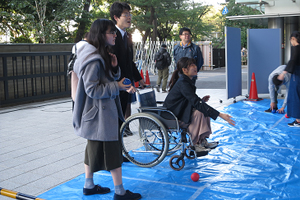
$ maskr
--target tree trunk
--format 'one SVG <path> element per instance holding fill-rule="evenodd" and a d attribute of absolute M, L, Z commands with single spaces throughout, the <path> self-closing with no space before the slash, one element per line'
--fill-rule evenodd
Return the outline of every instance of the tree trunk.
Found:
<path fill-rule="evenodd" d="M 151 15 L 150 20 L 151 18 L 151 23 L 153 26 L 152 41 L 156 41 L 157 33 L 157 26 L 155 14 L 155 10 L 154 7 L 151 7 Z"/>
<path fill-rule="evenodd" d="M 153 20 L 153 30 L 152 41 L 156 41 L 158 32 L 157 31 L 157 17 L 155 16 Z"/>
<path fill-rule="evenodd" d="M 155 9 L 151 6 L 150 10 L 151 12 L 150 18 L 148 24 L 152 25 L 154 24 L 152 24 L 154 19 L 154 15 Z M 143 39 L 143 42 L 145 42 L 150 34 L 151 33 L 151 29 L 149 28 L 147 28 L 144 35 L 142 39 Z"/>
<path fill-rule="evenodd" d="M 86 0 L 86 3 L 85 3 L 82 15 L 78 28 L 75 40 L 74 42 L 76 43 L 82 40 L 83 36 L 84 37 L 86 25 L 86 22 L 88 18 L 89 9 L 91 0 Z"/>

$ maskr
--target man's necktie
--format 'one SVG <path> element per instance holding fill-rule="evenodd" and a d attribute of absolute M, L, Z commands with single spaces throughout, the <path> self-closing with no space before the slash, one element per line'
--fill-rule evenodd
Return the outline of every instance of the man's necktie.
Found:
<path fill-rule="evenodd" d="M 126 31 L 123 37 L 123 39 L 124 43 L 126 49 L 127 47 L 127 33 Z"/>

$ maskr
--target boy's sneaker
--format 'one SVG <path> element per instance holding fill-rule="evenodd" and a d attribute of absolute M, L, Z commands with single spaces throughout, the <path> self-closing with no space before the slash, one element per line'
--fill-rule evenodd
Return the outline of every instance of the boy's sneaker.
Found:
<path fill-rule="evenodd" d="M 272 112 L 272 109 L 270 108 L 264 111 L 270 113 Z M 279 108 L 274 108 L 275 111 L 279 110 L 277 109 Z"/>
<path fill-rule="evenodd" d="M 158 93 L 159 91 L 160 93 L 160 87 L 161 86 L 157 85 L 155 87 Z"/>
<path fill-rule="evenodd" d="M 288 126 L 293 127 L 300 127 L 300 122 L 297 122 L 297 120 L 293 121 L 295 122 L 289 123 L 288 122 Z"/>
<path fill-rule="evenodd" d="M 137 200 L 142 198 L 142 196 L 138 193 L 134 193 L 128 190 L 125 191 L 127 192 L 123 195 L 119 195 L 115 193 L 114 196 L 114 200 Z"/>
<path fill-rule="evenodd" d="M 95 185 L 95 187 L 91 189 L 83 188 L 83 194 L 86 195 L 101 194 L 105 194 L 110 192 L 110 189 L 106 187 L 102 187 L 99 185 Z"/>

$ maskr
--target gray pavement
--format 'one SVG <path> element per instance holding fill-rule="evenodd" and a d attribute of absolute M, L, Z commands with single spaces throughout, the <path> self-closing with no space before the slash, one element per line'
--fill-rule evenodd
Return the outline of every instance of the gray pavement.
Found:
<path fill-rule="evenodd" d="M 220 67 L 222 68 L 215 68 L 211 70 L 201 70 L 198 74 L 198 80 L 200 80 L 196 82 L 196 87 L 199 89 L 226 89 L 226 83 L 225 85 L 226 78 L 225 71 L 226 71 L 225 67 Z M 242 89 L 247 89 L 247 76 L 248 70 L 247 66 L 242 66 Z M 157 76 L 149 74 L 150 78 L 151 85 L 156 85 Z M 169 81 L 171 77 L 171 73 L 169 76 Z"/>
<path fill-rule="evenodd" d="M 0 187 L 10 190 L 32 195 L 37 196 L 84 173 L 83 163 L 86 140 L 77 136 L 73 132 L 72 121 L 71 98 L 59 99 L 10 107 L 0 108 Z M 233 103 L 232 99 L 226 100 L 226 90 L 222 88 L 209 89 L 196 90 L 199 96 L 203 96 L 209 94 L 211 97 L 209 104 L 215 108 L 218 109 Z M 224 72 L 218 71 L 212 72 L 204 72 L 199 74 L 198 78 L 201 78 L 202 83 L 206 81 L 202 76 L 208 77 L 209 81 L 213 80 L 217 77 L 225 85 Z M 157 99 L 163 101 L 167 93 L 156 93 Z M 132 114 L 137 112 L 138 102 L 132 105 Z M 156 75 L 150 75 L 151 84 L 155 85 Z M 0 195 L 0 200 L 12 199 Z M 238 101 L 244 99 L 244 95 L 235 99 Z M 221 98 L 224 103 L 219 103 Z M 243 90 L 243 95 L 247 93 Z"/>

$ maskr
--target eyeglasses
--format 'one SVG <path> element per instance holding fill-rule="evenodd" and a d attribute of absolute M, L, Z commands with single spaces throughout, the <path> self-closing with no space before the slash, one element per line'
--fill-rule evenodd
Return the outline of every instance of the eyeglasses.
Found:
<path fill-rule="evenodd" d="M 115 31 L 109 31 L 111 32 L 106 32 L 106 34 L 109 34 L 116 35 L 117 32 Z"/>
<path fill-rule="evenodd" d="M 129 17 L 132 17 L 132 14 L 130 13 L 127 13 L 120 15 L 127 18 Z"/>

